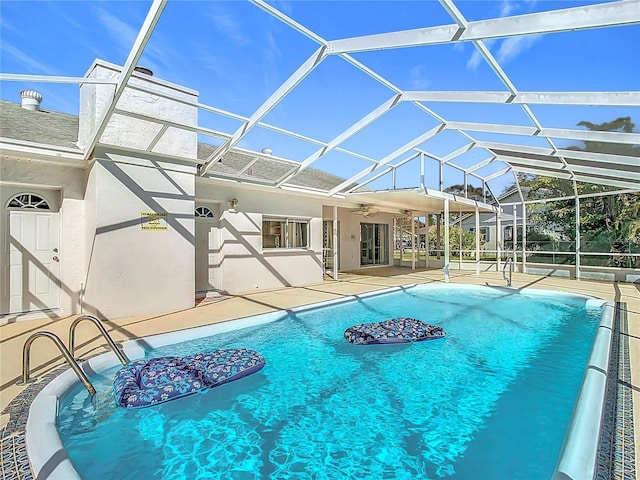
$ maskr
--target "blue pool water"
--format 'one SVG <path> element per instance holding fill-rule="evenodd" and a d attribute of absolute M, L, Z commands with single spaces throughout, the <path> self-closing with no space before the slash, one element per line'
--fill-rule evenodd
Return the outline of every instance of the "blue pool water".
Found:
<path fill-rule="evenodd" d="M 550 479 L 568 425 L 601 312 L 585 308 L 586 299 L 559 295 L 533 296 L 492 288 L 418 286 L 398 292 L 303 312 L 278 321 L 155 350 L 149 356 L 192 354 L 205 349 L 244 347 L 260 351 L 268 365 L 257 374 L 213 390 L 149 408 L 130 410 L 115 407 L 111 385 L 114 369 L 95 379 L 98 394 L 93 404 L 80 387 L 61 402 L 59 432 L 75 468 L 85 479 L 210 479 L 426 479 L 449 478 L 472 479 Z M 415 317 L 445 328 L 446 339 L 403 345 L 355 346 L 343 340 L 343 331 L 353 324 L 378 321 L 399 316 Z"/>

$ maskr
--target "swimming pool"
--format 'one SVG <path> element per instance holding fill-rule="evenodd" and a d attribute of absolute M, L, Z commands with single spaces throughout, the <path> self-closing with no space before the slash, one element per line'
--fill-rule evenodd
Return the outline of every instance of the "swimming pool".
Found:
<path fill-rule="evenodd" d="M 418 286 L 385 295 L 374 296 L 348 303 L 300 312 L 269 323 L 157 349 L 150 356 L 190 354 L 200 350 L 224 347 L 247 347 L 263 353 L 268 364 L 260 373 L 209 392 L 141 410 L 116 409 L 111 390 L 114 369 L 93 378 L 99 393 L 93 405 L 84 391 L 77 387 L 60 402 L 59 433 L 76 470 L 85 478 L 529 478 L 550 478 L 566 431 L 600 317 L 600 308 L 588 308 L 586 297 L 550 294 L 528 294 L 508 289 Z M 399 316 L 416 317 L 441 326 L 447 331 L 446 339 L 405 345 L 359 346 L 347 344 L 341 335 L 349 325 Z"/>

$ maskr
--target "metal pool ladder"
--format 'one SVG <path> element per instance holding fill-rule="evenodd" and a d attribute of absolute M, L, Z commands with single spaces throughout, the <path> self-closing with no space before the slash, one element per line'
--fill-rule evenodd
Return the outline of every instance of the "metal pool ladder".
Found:
<path fill-rule="evenodd" d="M 40 337 L 49 338 L 61 352 L 65 360 L 69 365 L 92 397 L 96 393 L 95 389 L 73 355 L 75 347 L 75 330 L 78 324 L 83 321 L 88 320 L 95 324 L 120 362 L 125 366 L 129 362 L 125 355 L 119 350 L 115 343 L 101 323 L 96 317 L 89 315 L 82 315 L 74 320 L 71 325 L 69 332 L 69 341 L 70 349 L 66 348 L 58 336 L 53 333 L 46 331 L 40 331 L 33 334 L 27 339 L 23 347 L 22 379 L 17 382 L 18 386 L 33 382 L 30 378 L 30 361 L 31 347 L 35 340 Z"/>
<path fill-rule="evenodd" d="M 503 278 L 507 283 L 507 287 L 511 287 L 512 283 L 513 264 L 512 259 L 511 257 L 507 257 L 503 267 Z M 508 279 L 506 271 L 507 267 L 509 267 L 509 270 Z"/>

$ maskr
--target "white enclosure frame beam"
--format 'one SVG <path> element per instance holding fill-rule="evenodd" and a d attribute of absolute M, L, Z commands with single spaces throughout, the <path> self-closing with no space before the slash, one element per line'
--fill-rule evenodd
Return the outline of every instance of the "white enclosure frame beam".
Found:
<path fill-rule="evenodd" d="M 476 144 L 475 140 L 474 142 L 468 144 L 446 155 L 440 159 L 440 163 L 446 164 L 452 160 L 465 153 L 472 149 Z M 464 171 L 464 168 L 458 167 L 460 170 Z M 449 165 L 452 166 L 456 165 Z"/>
<path fill-rule="evenodd" d="M 276 186 L 280 185 L 307 168 L 312 164 L 355 135 L 389 111 L 397 105 L 401 96 L 399 94 L 392 97 L 348 128 L 333 139 L 329 143 L 312 154 L 302 161 L 296 172 L 282 179 Z"/>
<path fill-rule="evenodd" d="M 536 105 L 587 106 L 640 106 L 640 92 L 520 92 L 513 94 L 509 92 L 491 91 L 404 91 L 401 101 L 461 103 L 523 104 Z"/>
<path fill-rule="evenodd" d="M 601 163 L 608 165 L 620 165 L 637 166 L 639 161 L 639 157 L 582 151 L 580 150 L 571 150 L 559 149 L 555 152 L 548 148 L 490 142 L 481 142 L 476 145 L 480 148 L 492 150 L 499 150 L 528 154 L 548 156 L 556 156 L 560 155 L 565 158 L 569 163 L 573 159 Z M 525 163 L 528 159 L 527 158 L 514 156 Z"/>
<path fill-rule="evenodd" d="M 495 155 L 477 163 L 466 169 L 465 170 L 466 174 L 471 174 L 477 170 L 482 168 L 496 161 L 497 157 Z M 477 177 L 480 178 L 482 181 L 482 177 Z"/>
<path fill-rule="evenodd" d="M 513 169 L 510 166 L 505 168 L 487 176 L 482 179 L 486 182 L 487 182 L 499 177 L 507 173 Z"/>
<path fill-rule="evenodd" d="M 447 25 L 342 39 L 329 42 L 329 49 L 332 54 L 432 45 L 453 42 L 480 40 L 526 35 L 532 35 L 636 24 L 640 23 L 640 9 L 636 0 L 585 6 L 538 13 L 471 22 L 463 29 L 458 25 Z"/>
<path fill-rule="evenodd" d="M 441 132 L 444 128 L 444 124 L 442 124 L 437 126 L 406 144 L 382 159 L 375 165 L 367 168 L 354 175 L 329 191 L 329 196 L 332 196 L 340 192 L 371 173 L 389 163 L 401 155 L 402 155 Z"/>
<path fill-rule="evenodd" d="M 262 9 L 269 14 L 284 23 L 293 28 L 308 38 L 323 46 L 327 44 L 326 40 L 285 14 L 262 0 L 248 0 L 252 3 Z"/>
<path fill-rule="evenodd" d="M 513 165 L 513 169 L 519 172 L 545 176 L 551 176 L 570 180 L 574 180 L 589 183 L 597 183 L 636 191 L 640 191 L 640 183 L 629 182 L 622 180 L 618 180 L 601 177 L 597 178 L 579 175 L 574 175 L 569 172 L 555 171 L 551 172 L 540 168 L 520 166 Z"/>
<path fill-rule="evenodd" d="M 597 167 L 590 167 L 579 165 L 575 165 L 570 163 L 566 165 L 549 161 L 524 159 L 520 157 L 499 156 L 499 159 L 509 164 L 514 168 L 527 167 L 536 167 L 547 171 L 547 175 L 552 175 L 557 171 L 573 173 L 581 173 L 590 175 L 594 175 L 598 178 L 620 178 L 620 174 L 624 174 L 626 180 L 632 180 L 640 182 L 640 159 L 637 161 L 639 166 L 637 171 L 615 171 L 605 164 Z"/>
<path fill-rule="evenodd" d="M 37 75 L 27 74 L 21 74 L 1 73 L 0 71 L 0 81 L 34 82 L 41 83 L 57 83 L 80 84 L 110 84 L 117 85 L 118 81 L 117 79 L 102 79 L 82 77 L 60 76 Z"/>
<path fill-rule="evenodd" d="M 105 131 L 118 102 L 123 93 L 132 74 L 163 12 L 168 0 L 154 0 L 152 4 L 119 76 L 112 101 L 108 106 L 84 147 L 84 157 L 85 161 L 89 159 L 93 152 L 100 138 Z"/>
<path fill-rule="evenodd" d="M 588 130 L 558 129 L 560 128 L 545 128 L 539 129 L 533 126 L 504 125 L 484 123 L 460 122 L 447 122 L 446 129 L 465 130 L 488 133 L 496 133 L 512 135 L 548 137 L 573 140 L 612 143 L 628 144 L 635 145 L 640 144 L 640 134 L 636 133 L 630 133 Z"/>
<path fill-rule="evenodd" d="M 156 123 L 168 128 L 170 127 L 187 131 L 199 133 L 221 139 L 228 139 L 232 137 L 225 133 L 211 129 L 175 122 L 169 120 L 161 119 L 147 115 L 117 108 L 115 108 L 113 113 L 128 117 L 146 121 L 152 123 Z"/>
<path fill-rule="evenodd" d="M 248 121 L 249 117 L 242 116 L 216 107 L 182 98 L 177 98 L 159 90 L 138 85 L 129 85 L 128 88 L 156 95 L 162 98 L 168 99 L 174 102 L 195 107 L 221 116 L 244 122 Z M 310 143 L 324 147 L 328 145 L 326 142 L 291 131 L 263 122 L 258 122 L 257 126 Z M 335 150 L 348 155 L 365 160 L 372 163 L 377 161 L 367 156 L 336 146 Z M 228 138 L 232 137 L 229 133 Z"/>
<path fill-rule="evenodd" d="M 230 140 L 226 141 L 211 154 L 206 160 L 200 172 L 202 177 L 212 165 L 219 160 L 232 148 L 265 116 L 277 105 L 307 76 L 327 57 L 326 47 L 323 46 L 318 49 L 267 99 L 242 126 L 235 131 Z"/>

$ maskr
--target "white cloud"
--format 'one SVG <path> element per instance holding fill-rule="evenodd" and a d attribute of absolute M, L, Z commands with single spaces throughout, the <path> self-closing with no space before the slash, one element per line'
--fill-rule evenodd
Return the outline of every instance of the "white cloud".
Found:
<path fill-rule="evenodd" d="M 467 68 L 471 69 L 472 70 L 476 70 L 477 68 L 480 64 L 483 59 L 483 58 L 479 51 L 478 50 L 474 50 L 471 56 L 468 60 L 466 64 Z"/>
<path fill-rule="evenodd" d="M 274 2 L 274 6 L 277 8 L 282 12 L 290 16 L 293 14 L 293 6 L 291 2 L 282 0 L 284 1 L 282 1 Z"/>
<path fill-rule="evenodd" d="M 250 39 L 244 31 L 242 30 L 241 25 L 236 19 L 232 13 L 217 4 L 215 10 L 211 12 L 211 17 L 217 29 L 232 40 L 239 45 L 247 45 L 251 43 Z"/>
<path fill-rule="evenodd" d="M 117 44 L 128 52 L 131 48 L 138 34 L 138 30 L 118 18 L 103 8 L 97 7 L 94 10 L 103 26 L 109 35 Z"/>
<path fill-rule="evenodd" d="M 264 63 L 263 75 L 265 86 L 270 89 L 278 85 L 278 71 L 279 73 L 278 63 L 282 56 L 282 53 L 275 37 L 271 32 L 267 31 L 266 34 L 266 40 L 263 44 L 262 53 L 263 53 Z"/>
<path fill-rule="evenodd" d="M 504 40 L 501 44 L 496 56 L 497 60 L 502 64 L 508 63 L 522 53 L 530 49 L 535 43 L 541 39 L 541 35 L 534 35 L 528 36 L 511 37 Z"/>
<path fill-rule="evenodd" d="M 517 10 L 519 6 L 517 3 L 513 2 L 510 0 L 503 0 L 500 7 L 500 16 L 502 17 L 509 16 L 513 11 Z"/>
<path fill-rule="evenodd" d="M 410 81 L 413 89 L 418 90 L 426 90 L 430 84 L 429 80 L 427 76 L 427 68 L 423 65 L 418 65 L 410 69 L 409 74 Z"/>
<path fill-rule="evenodd" d="M 6 54 L 12 57 L 25 67 L 25 70 L 29 73 L 51 75 L 58 75 L 58 72 L 53 68 L 48 65 L 43 63 L 10 44 L 6 40 L 3 41 L 1 50 L 3 54 Z"/>

